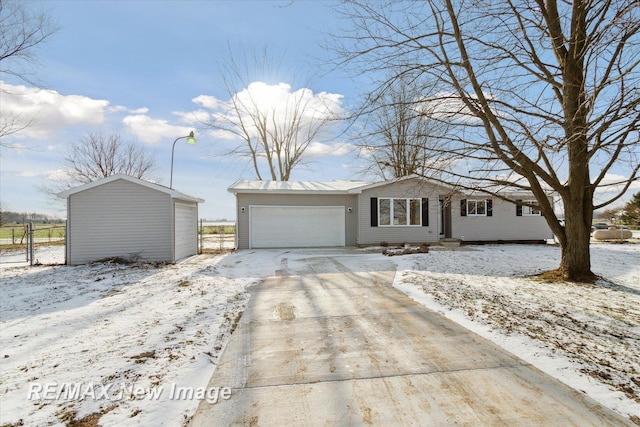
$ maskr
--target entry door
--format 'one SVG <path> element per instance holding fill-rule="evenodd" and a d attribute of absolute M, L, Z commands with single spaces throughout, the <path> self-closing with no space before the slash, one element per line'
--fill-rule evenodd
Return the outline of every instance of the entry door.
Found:
<path fill-rule="evenodd" d="M 451 205 L 450 201 L 440 198 L 439 202 L 440 206 L 440 235 L 445 238 L 452 238 L 451 215 Z"/>

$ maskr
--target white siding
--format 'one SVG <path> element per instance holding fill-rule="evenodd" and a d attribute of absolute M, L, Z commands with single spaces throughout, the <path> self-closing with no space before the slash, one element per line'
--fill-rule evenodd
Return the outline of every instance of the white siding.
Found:
<path fill-rule="evenodd" d="M 68 263 L 73 265 L 90 262 L 109 257 L 125 257 L 137 255 L 143 260 L 172 261 L 172 216 L 173 204 L 169 195 L 125 180 L 117 180 L 68 196 L 69 232 Z"/>
<path fill-rule="evenodd" d="M 422 243 L 437 242 L 439 238 L 439 187 L 427 184 L 419 179 L 411 179 L 406 181 L 391 183 L 365 190 L 359 195 L 358 208 L 358 245 L 375 245 L 385 242 L 390 244 L 409 243 Z M 429 226 L 385 226 L 371 227 L 371 198 L 388 198 L 428 198 L 429 210 Z"/>
<path fill-rule="evenodd" d="M 473 197 L 469 196 L 457 196 L 452 199 L 452 237 L 462 239 L 466 241 L 490 241 L 545 240 L 554 237 L 543 216 L 516 216 L 516 204 L 492 197 L 486 196 Z M 492 216 L 461 216 L 461 199 L 485 199 L 492 198 L 493 212 Z"/>

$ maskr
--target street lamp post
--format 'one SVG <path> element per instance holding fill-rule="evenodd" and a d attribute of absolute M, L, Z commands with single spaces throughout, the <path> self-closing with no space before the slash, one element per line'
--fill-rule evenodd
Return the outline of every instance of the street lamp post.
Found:
<path fill-rule="evenodd" d="M 196 143 L 196 139 L 194 135 L 194 131 L 191 131 L 189 135 L 176 138 L 173 143 L 172 149 L 171 162 L 170 186 L 169 188 L 172 188 L 173 170 L 174 158 L 174 154 L 175 146 L 178 140 L 182 139 L 186 139 L 188 144 L 194 144 Z"/>

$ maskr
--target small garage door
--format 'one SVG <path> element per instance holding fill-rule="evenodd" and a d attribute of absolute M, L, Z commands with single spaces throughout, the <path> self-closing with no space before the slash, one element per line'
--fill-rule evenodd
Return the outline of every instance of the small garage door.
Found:
<path fill-rule="evenodd" d="M 304 247 L 345 246 L 345 209 L 342 205 L 337 207 L 327 206 L 297 206 L 293 207 L 273 206 L 250 206 L 250 248 Z"/>
<path fill-rule="evenodd" d="M 186 257 L 197 254 L 197 210 L 196 206 L 176 203 L 175 208 L 175 255 L 176 261 Z"/>

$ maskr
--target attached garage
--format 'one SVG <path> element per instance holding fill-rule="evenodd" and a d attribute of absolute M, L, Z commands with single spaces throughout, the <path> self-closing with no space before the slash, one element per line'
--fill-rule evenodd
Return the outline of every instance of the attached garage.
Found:
<path fill-rule="evenodd" d="M 131 260 L 176 262 L 184 258 L 197 254 L 197 228 L 198 206 L 203 200 L 154 183 L 120 174 L 61 192 L 58 196 L 67 200 L 67 217 L 68 221 L 66 254 L 67 264 L 72 265 L 87 263 L 108 258 L 120 257 Z"/>
<path fill-rule="evenodd" d="M 349 191 L 363 185 L 363 181 L 295 182 L 239 180 L 227 189 L 236 196 L 236 245 L 237 249 L 256 248 L 275 248 L 334 247 L 355 246 L 357 236 L 357 195 Z"/>
<path fill-rule="evenodd" d="M 250 206 L 250 248 L 305 247 L 314 247 L 345 246 L 345 206 Z"/>

